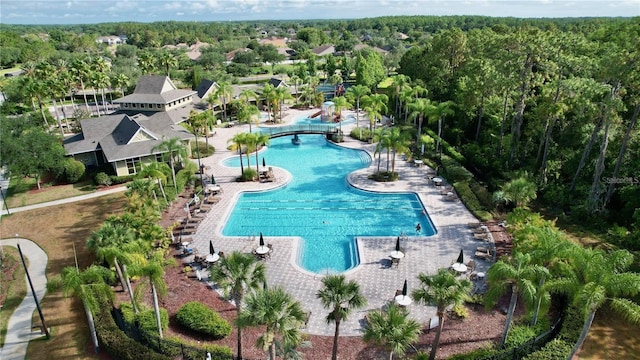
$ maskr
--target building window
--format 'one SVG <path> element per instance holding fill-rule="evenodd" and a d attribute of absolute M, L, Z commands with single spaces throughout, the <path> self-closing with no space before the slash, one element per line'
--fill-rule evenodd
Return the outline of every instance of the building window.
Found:
<path fill-rule="evenodd" d="M 161 104 L 156 104 L 156 106 L 159 110 L 162 106 Z"/>
<path fill-rule="evenodd" d="M 128 172 L 128 174 L 132 175 L 137 173 L 137 171 L 141 170 L 141 163 L 140 158 L 133 158 L 131 159 L 126 159 L 126 163 Z"/>
<path fill-rule="evenodd" d="M 163 161 L 163 154 L 155 154 L 156 161 L 162 163 Z"/>
<path fill-rule="evenodd" d="M 124 108 L 128 108 L 129 106 L 129 104 L 128 103 L 124 103 L 123 106 Z"/>
<path fill-rule="evenodd" d="M 141 108 L 145 109 L 143 108 L 145 108 L 145 104 L 141 104 Z"/>

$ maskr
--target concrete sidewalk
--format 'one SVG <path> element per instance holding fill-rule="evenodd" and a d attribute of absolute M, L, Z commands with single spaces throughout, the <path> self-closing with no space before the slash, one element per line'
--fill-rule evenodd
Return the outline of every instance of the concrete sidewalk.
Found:
<path fill-rule="evenodd" d="M 31 290 L 25 275 L 25 282 L 27 282 L 27 291 L 26 296 L 9 319 L 4 345 L 0 350 L 0 359 L 5 360 L 21 360 L 25 359 L 28 345 L 30 340 L 44 336 L 40 330 L 32 331 L 32 326 L 41 324 L 32 324 L 32 316 L 37 307 Z M 46 253 L 35 243 L 29 240 L 22 238 L 11 238 L 4 240 L 0 240 L 0 246 L 12 246 L 16 247 L 19 244 L 23 254 L 28 260 L 28 269 L 38 301 L 41 301 L 45 294 L 47 281 L 45 273 L 48 260 Z"/>
<path fill-rule="evenodd" d="M 106 190 L 101 190 L 91 193 L 83 195 L 62 199 L 47 202 L 36 204 L 29 205 L 20 207 L 10 208 L 8 212 L 4 207 L 4 204 L 0 205 L 1 210 L 0 215 L 7 215 L 9 211 L 9 213 L 14 213 L 52 206 L 64 204 L 93 198 L 120 192 L 128 190 L 125 185 L 121 186 L 110 188 Z M 6 188 L 2 184 L 2 191 L 4 192 Z M 4 181 L 8 183 L 8 179 Z"/>

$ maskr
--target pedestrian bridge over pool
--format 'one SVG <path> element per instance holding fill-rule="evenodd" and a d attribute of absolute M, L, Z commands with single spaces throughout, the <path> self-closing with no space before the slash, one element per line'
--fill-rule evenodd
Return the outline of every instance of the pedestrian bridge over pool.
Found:
<path fill-rule="evenodd" d="M 329 123 L 324 124 L 300 124 L 269 127 L 260 127 L 259 130 L 260 133 L 269 135 L 270 138 L 300 134 L 318 134 L 329 135 L 338 134 L 340 130 L 337 124 Z"/>

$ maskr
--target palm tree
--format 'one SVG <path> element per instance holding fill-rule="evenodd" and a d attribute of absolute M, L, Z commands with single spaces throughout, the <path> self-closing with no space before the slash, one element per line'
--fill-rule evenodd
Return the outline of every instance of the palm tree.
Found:
<path fill-rule="evenodd" d="M 248 138 L 251 145 L 255 150 L 256 164 L 256 172 L 259 173 L 259 169 L 258 150 L 259 147 L 264 145 L 268 145 L 270 141 L 270 137 L 268 134 L 264 133 L 256 133 L 252 134 L 248 134 Z"/>
<path fill-rule="evenodd" d="M 105 59 L 101 56 L 96 56 L 92 61 L 92 68 L 94 69 L 94 73 L 92 74 L 92 78 L 94 82 L 94 86 L 96 84 L 101 91 L 101 96 L 103 104 L 103 108 L 105 113 L 108 111 L 106 102 L 105 97 L 105 91 L 110 85 L 110 80 L 107 74 L 109 69 L 109 65 Z"/>
<path fill-rule="evenodd" d="M 142 74 L 149 74 L 154 72 L 155 68 L 155 59 L 153 55 L 149 52 L 140 52 L 138 55 L 138 65 L 141 70 Z"/>
<path fill-rule="evenodd" d="M 234 301 L 236 305 L 237 316 L 240 317 L 244 296 L 247 291 L 254 291 L 260 289 L 266 281 L 266 269 L 264 265 L 256 260 L 255 257 L 249 254 L 238 252 L 232 252 L 232 253 L 220 259 L 220 265 L 211 267 L 210 272 L 211 280 L 217 283 L 220 288 L 222 288 L 226 296 L 230 296 Z M 238 326 L 237 351 L 237 358 L 242 360 L 242 328 Z"/>
<path fill-rule="evenodd" d="M 329 275 L 322 279 L 323 288 L 318 291 L 316 295 L 321 301 L 324 308 L 331 310 L 326 319 L 327 323 L 335 322 L 335 329 L 332 354 L 332 360 L 337 360 L 339 333 L 339 328 L 342 320 L 346 320 L 349 315 L 351 310 L 361 308 L 366 305 L 366 298 L 361 294 L 359 285 L 355 280 L 347 281 L 344 275 Z"/>
<path fill-rule="evenodd" d="M 440 143 L 442 136 L 442 132 L 444 125 L 444 118 L 448 115 L 453 115 L 454 113 L 452 108 L 454 104 L 452 101 L 447 101 L 438 104 L 433 108 L 431 112 L 430 117 L 437 118 L 438 124 L 438 138 L 436 144 L 436 153 L 440 148 Z"/>
<path fill-rule="evenodd" d="M 462 305 L 469 295 L 472 286 L 471 282 L 465 279 L 459 280 L 447 269 L 440 269 L 436 275 L 428 276 L 423 273 L 419 274 L 420 287 L 412 292 L 412 298 L 417 302 L 425 304 L 436 304 L 436 313 L 438 317 L 438 327 L 436 335 L 431 348 L 429 359 L 434 360 L 438 349 L 441 334 L 444 326 L 445 314 L 446 309 L 450 306 L 458 306 Z"/>
<path fill-rule="evenodd" d="M 229 82 L 222 82 L 218 83 L 218 87 L 219 86 L 214 95 L 219 98 L 222 103 L 223 107 L 223 121 L 227 122 L 227 104 L 233 95 L 233 88 Z"/>
<path fill-rule="evenodd" d="M 272 106 L 274 99 L 276 95 L 275 91 L 275 87 L 271 84 L 267 82 L 262 89 L 261 98 L 264 99 L 264 100 L 267 105 L 269 118 L 267 119 L 270 120 Z"/>
<path fill-rule="evenodd" d="M 148 258 L 144 259 L 137 257 L 138 261 L 132 265 L 131 273 L 144 277 L 147 280 L 143 282 L 136 288 L 136 293 L 139 297 L 148 285 L 151 289 L 152 297 L 156 320 L 156 324 L 158 328 L 159 337 L 163 339 L 163 332 L 160 313 L 160 309 L 158 301 L 158 297 L 164 297 L 167 293 L 167 285 L 164 279 L 164 267 L 172 262 L 165 260 L 163 250 L 159 249 L 153 253 Z"/>
<path fill-rule="evenodd" d="M 387 167 L 386 171 L 389 172 L 389 162 L 391 146 L 390 131 L 388 128 L 382 128 L 376 130 L 375 134 L 374 139 L 377 143 L 375 151 L 378 155 L 378 167 L 377 172 L 380 173 L 381 155 L 382 151 L 386 149 L 387 155 Z"/>
<path fill-rule="evenodd" d="M 232 143 L 230 150 L 237 150 L 239 154 L 240 163 L 241 167 L 241 177 L 244 173 L 244 168 L 242 156 L 243 151 L 243 147 L 247 146 L 247 141 L 248 133 L 238 133 L 231 138 L 226 141 Z M 249 161 L 247 165 L 249 166 Z M 247 156 L 248 158 L 248 153 Z"/>
<path fill-rule="evenodd" d="M 351 99 L 351 102 L 355 101 L 356 105 L 356 127 L 358 128 L 359 121 L 360 103 L 362 97 L 367 95 L 370 93 L 370 89 L 363 85 L 356 85 L 349 88 L 346 92 L 345 96 Z"/>
<path fill-rule="evenodd" d="M 297 107 L 299 99 L 298 84 L 302 83 L 302 79 L 297 75 L 294 74 L 288 79 L 293 82 L 294 86 L 295 94 L 295 104 Z"/>
<path fill-rule="evenodd" d="M 129 291 L 128 285 L 125 281 L 122 269 L 118 261 L 118 256 L 121 255 L 120 248 L 129 243 L 133 242 L 135 238 L 133 231 L 129 228 L 119 224 L 115 224 L 108 222 L 104 222 L 98 230 L 94 231 L 86 242 L 87 248 L 96 254 L 96 259 L 101 262 L 106 261 L 110 266 L 114 266 L 122 286 L 123 291 Z"/>
<path fill-rule="evenodd" d="M 284 106 L 284 102 L 288 99 L 292 98 L 291 94 L 288 89 L 289 88 L 282 86 L 284 87 L 279 87 L 275 89 L 274 113 L 275 117 L 276 107 L 280 114 L 279 118 L 281 122 L 283 117 L 282 111 Z"/>
<path fill-rule="evenodd" d="M 96 331 L 93 313 L 99 311 L 99 305 L 96 301 L 96 295 L 112 300 L 114 297 L 113 291 L 109 284 L 113 281 L 113 274 L 109 269 L 97 265 L 93 265 L 81 272 L 77 267 L 66 267 L 62 270 L 61 275 L 63 286 L 63 292 L 66 297 L 72 294 L 82 302 L 87 319 L 95 352 L 99 353 L 99 344 Z"/>
<path fill-rule="evenodd" d="M 85 79 L 91 78 L 89 77 L 90 70 L 89 66 L 86 60 L 80 57 L 78 57 L 72 61 L 71 68 L 71 72 L 76 80 L 80 82 L 82 92 L 87 111 L 89 108 L 85 87 Z"/>
<path fill-rule="evenodd" d="M 168 161 L 171 168 L 172 178 L 174 186 L 177 190 L 176 175 L 175 166 L 176 162 L 180 163 L 183 159 L 187 157 L 187 151 L 186 147 L 182 141 L 178 138 L 172 138 L 170 139 L 163 139 L 161 143 L 153 147 L 151 150 L 152 153 L 157 151 L 161 152 L 163 157 L 164 161 Z"/>
<path fill-rule="evenodd" d="M 554 289 L 565 284 L 566 274 L 570 273 L 569 265 L 567 259 L 575 255 L 579 247 L 564 238 L 560 231 L 549 226 L 540 227 L 534 226 L 530 226 L 526 228 L 527 232 L 518 237 L 518 251 L 530 254 L 532 258 L 533 263 L 546 267 L 553 277 L 549 280 L 545 275 L 541 276 L 536 295 L 536 302 L 532 317 L 532 326 L 536 326 L 538 317 L 543 301 L 547 304 L 550 302 L 550 289 Z"/>
<path fill-rule="evenodd" d="M 633 255 L 626 250 L 618 250 L 607 253 L 599 249 L 584 249 L 569 259 L 575 271 L 573 286 L 568 289 L 573 296 L 573 304 L 581 309 L 585 315 L 583 329 L 577 341 L 567 359 L 571 359 L 584 343 L 597 310 L 607 302 L 612 310 L 622 315 L 632 324 L 640 325 L 640 305 L 629 299 L 640 293 L 640 274 L 627 271 L 633 262 Z"/>
<path fill-rule="evenodd" d="M 389 360 L 393 360 L 393 354 L 396 353 L 400 355 L 404 354 L 408 346 L 417 341 L 421 330 L 420 324 L 414 320 L 408 318 L 408 312 L 394 303 L 392 303 L 383 311 L 376 311 L 368 313 L 368 323 L 363 337 L 366 342 L 370 342 L 383 347 L 389 351 Z"/>
<path fill-rule="evenodd" d="M 511 258 L 498 260 L 495 264 L 491 266 L 487 272 L 487 283 L 489 288 L 485 296 L 486 299 L 485 304 L 487 308 L 493 307 L 499 298 L 510 290 L 511 292 L 511 297 L 506 320 L 505 329 L 501 339 L 500 346 L 504 346 L 510 329 L 517 302 L 518 295 L 520 294 L 527 305 L 532 305 L 535 301 L 537 289 L 535 284 L 539 281 L 541 275 L 548 276 L 548 270 L 542 266 L 538 265 L 532 264 L 530 255 L 518 252 Z"/>
<path fill-rule="evenodd" d="M 244 89 L 240 92 L 239 97 L 240 99 L 244 99 L 247 104 L 251 104 L 250 103 L 252 99 L 257 101 L 258 96 L 257 96 L 256 92 L 250 89 Z"/>
<path fill-rule="evenodd" d="M 171 170 L 166 163 L 154 162 L 143 166 L 141 170 L 135 175 L 142 178 L 148 178 L 157 182 L 158 185 L 165 201 L 167 201 L 166 196 L 164 189 L 167 180 L 168 174 L 170 175 Z"/>
<path fill-rule="evenodd" d="M 178 63 L 177 59 L 171 53 L 167 51 L 163 51 L 159 56 L 158 61 L 159 65 L 163 67 L 166 71 L 167 76 L 170 76 L 170 70 L 172 66 L 176 66 Z"/>
<path fill-rule="evenodd" d="M 401 110 L 402 105 L 402 101 L 401 95 L 402 91 L 406 89 L 408 86 L 410 79 L 408 76 L 400 74 L 401 75 L 396 75 L 392 77 L 393 83 L 392 82 L 394 92 L 392 92 L 396 102 L 395 107 L 395 112 L 399 117 Z"/>
<path fill-rule="evenodd" d="M 377 119 L 383 117 L 383 113 L 387 111 L 387 107 L 388 97 L 383 94 L 374 94 L 372 95 L 367 95 L 362 98 L 364 108 L 369 118 L 370 127 L 370 131 L 373 136 L 373 129 Z"/>
<path fill-rule="evenodd" d="M 278 337 L 282 338 L 284 343 L 290 344 L 295 346 L 301 342 L 301 336 L 299 328 L 304 322 L 306 315 L 300 303 L 294 299 L 280 287 L 270 289 L 266 289 L 260 290 L 249 295 L 246 299 L 246 306 L 240 313 L 237 319 L 237 323 L 238 327 L 254 326 L 264 326 L 265 330 L 262 336 L 257 339 L 257 346 L 265 351 L 269 350 L 269 360 L 275 360 L 276 354 L 275 340 Z"/>
<path fill-rule="evenodd" d="M 504 195 L 504 200 L 508 202 L 513 202 L 516 207 L 526 207 L 528 203 L 537 198 L 537 187 L 535 182 L 529 179 L 527 173 L 524 173 L 523 175 L 505 184 L 501 188 L 501 190 Z"/>
<path fill-rule="evenodd" d="M 257 106 L 249 103 L 240 103 L 239 109 L 237 114 L 238 120 L 242 123 L 249 123 L 249 133 L 252 133 L 252 129 L 251 125 L 256 117 L 260 115 L 260 112 Z"/>
<path fill-rule="evenodd" d="M 422 127 L 424 120 L 425 116 L 429 116 L 430 112 L 431 114 L 436 107 L 427 99 L 419 98 L 414 100 L 408 104 L 408 108 L 410 112 L 409 117 L 411 119 L 417 119 L 418 125 L 416 142 L 420 144 L 420 139 L 422 132 Z M 424 154 L 424 148 L 422 148 L 421 153 Z"/>
<path fill-rule="evenodd" d="M 127 75 L 122 73 L 117 73 L 113 78 L 111 82 L 115 86 L 120 89 L 121 93 L 124 98 L 125 95 L 125 87 L 128 86 L 129 80 L 128 76 Z"/>
<path fill-rule="evenodd" d="M 339 125 L 340 133 L 342 133 L 341 124 L 342 126 L 342 111 L 347 108 L 351 106 L 346 97 L 342 96 L 337 96 L 339 97 L 335 97 L 331 100 L 335 103 L 334 104 L 336 110 L 340 115 L 339 122 L 340 120 Z"/>
<path fill-rule="evenodd" d="M 392 168 L 391 169 L 392 173 L 395 172 L 395 161 L 397 153 L 404 154 L 410 153 L 409 142 L 405 134 L 401 132 L 400 128 L 396 127 L 392 127 L 390 133 L 389 132 L 390 146 L 393 154 L 391 164 Z"/>

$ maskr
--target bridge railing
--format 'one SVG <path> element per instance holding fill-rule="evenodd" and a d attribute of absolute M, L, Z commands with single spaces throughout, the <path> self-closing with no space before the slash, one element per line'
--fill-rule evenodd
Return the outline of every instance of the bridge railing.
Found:
<path fill-rule="evenodd" d="M 267 134 L 273 137 L 283 134 L 306 133 L 316 133 L 321 134 L 329 132 L 336 132 L 336 124 L 327 123 L 325 124 L 301 124 L 289 125 L 274 127 L 262 127 L 258 130 L 263 134 Z"/>

